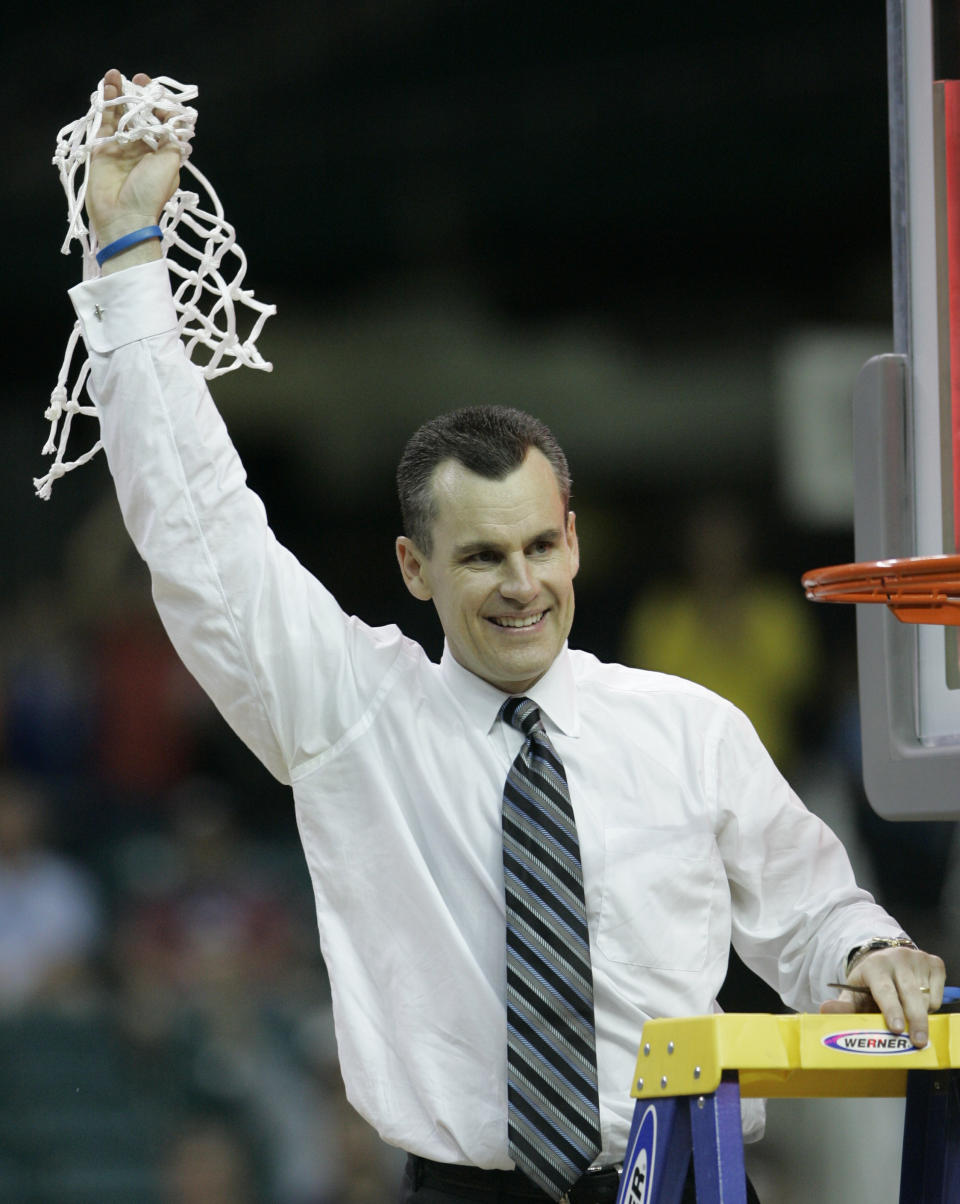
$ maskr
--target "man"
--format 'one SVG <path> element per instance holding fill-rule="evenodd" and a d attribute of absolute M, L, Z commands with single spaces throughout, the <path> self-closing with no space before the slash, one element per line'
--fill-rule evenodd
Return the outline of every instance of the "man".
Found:
<path fill-rule="evenodd" d="M 944 976 L 941 960 L 914 949 L 895 922 L 856 887 L 840 843 L 794 798 L 740 712 L 704 689 L 679 680 L 602 663 L 568 647 L 579 553 L 566 459 L 547 428 L 520 412 L 484 407 L 441 417 L 416 432 L 397 473 L 406 527 L 395 548 L 404 582 L 416 598 L 434 603 L 447 641 L 439 666 L 394 628 L 372 629 L 342 613 L 333 598 L 275 540 L 197 370 L 185 362 L 157 239 L 125 236 L 151 227 L 177 182 L 177 153 L 135 145 L 108 147 L 93 160 L 87 194 L 89 218 L 106 253 L 102 277 L 71 290 L 87 343 L 103 438 L 127 527 L 151 569 L 155 599 L 173 643 L 233 727 L 273 772 L 293 787 L 301 836 L 315 891 L 321 944 L 330 973 L 341 1063 L 350 1100 L 387 1141 L 411 1152 L 404 1198 L 428 1204 L 463 1198 L 613 1200 L 630 1117 L 629 1083 L 644 1018 L 708 1012 L 723 981 L 730 944 L 797 1009 L 817 1007 L 847 966 L 852 983 L 868 985 L 891 1028 L 925 1044 L 927 1010 L 940 1005 Z M 120 74 L 109 72 L 104 95 L 117 96 Z M 826 1006 L 852 1010 L 850 992 Z"/>

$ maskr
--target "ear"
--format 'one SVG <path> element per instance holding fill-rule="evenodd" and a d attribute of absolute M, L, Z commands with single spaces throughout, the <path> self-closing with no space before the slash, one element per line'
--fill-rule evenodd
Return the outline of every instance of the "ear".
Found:
<path fill-rule="evenodd" d="M 580 564 L 579 544 L 576 529 L 575 514 L 572 510 L 568 512 L 566 528 L 566 533 L 567 543 L 570 550 L 571 564 L 571 577 L 576 577 Z"/>
<path fill-rule="evenodd" d="M 399 536 L 396 541 L 396 554 L 401 573 L 407 588 L 416 599 L 424 601 L 431 600 L 432 590 L 428 582 L 426 571 L 427 559 L 407 536 Z"/>

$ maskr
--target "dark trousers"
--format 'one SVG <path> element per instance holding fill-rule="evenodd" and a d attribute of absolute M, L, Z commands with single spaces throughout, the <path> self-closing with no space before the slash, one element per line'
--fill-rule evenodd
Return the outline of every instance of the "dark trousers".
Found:
<path fill-rule="evenodd" d="M 483 1172 L 474 1172 L 475 1182 L 449 1182 L 441 1167 L 410 1156 L 406 1163 L 399 1204 L 461 1204 L 465 1201 L 472 1201 L 476 1204 L 551 1204 L 549 1197 L 517 1172 Z M 680 1204 L 697 1204 L 692 1161 Z M 747 1179 L 747 1204 L 760 1204 L 756 1191 Z M 595 1204 L 608 1204 L 606 1200 L 598 1197 Z M 608 1202 L 614 1204 L 615 1189 Z"/>

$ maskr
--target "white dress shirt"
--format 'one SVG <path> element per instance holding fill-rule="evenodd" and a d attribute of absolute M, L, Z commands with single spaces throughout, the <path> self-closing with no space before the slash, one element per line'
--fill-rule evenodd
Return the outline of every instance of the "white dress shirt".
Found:
<path fill-rule="evenodd" d="M 128 529 L 151 569 L 155 600 L 174 645 L 236 732 L 294 793 L 299 829 L 315 893 L 321 945 L 331 982 L 340 1058 L 349 1099 L 388 1142 L 438 1161 L 507 1169 L 504 911 L 500 823 L 501 787 L 523 737 L 496 719 L 505 695 L 444 655 L 439 666 L 394 627 L 374 628 L 344 614 L 330 594 L 275 540 L 198 370 L 184 359 L 162 261 L 85 283 L 71 291 L 88 346 L 105 447 Z M 830 831 L 790 792 L 740 711 L 704 689 L 676 678 L 602 663 L 586 652 L 565 650 L 531 691 L 566 770 L 580 838 L 594 977 L 603 1161 L 623 1156 L 633 1106 L 629 1093 L 642 1025 L 646 1017 L 709 1013 L 725 975 L 730 943 L 795 1009 L 815 1008 L 854 944 L 901 930 L 854 882 L 845 852 Z"/>

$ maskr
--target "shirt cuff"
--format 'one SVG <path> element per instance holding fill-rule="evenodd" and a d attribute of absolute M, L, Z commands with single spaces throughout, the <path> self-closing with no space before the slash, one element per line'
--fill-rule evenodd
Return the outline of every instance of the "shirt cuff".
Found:
<path fill-rule="evenodd" d="M 170 287 L 167 263 L 161 259 L 86 281 L 70 289 L 69 295 L 79 320 L 84 340 L 89 350 L 99 353 L 107 353 L 127 344 L 177 329 L 178 319 Z"/>

